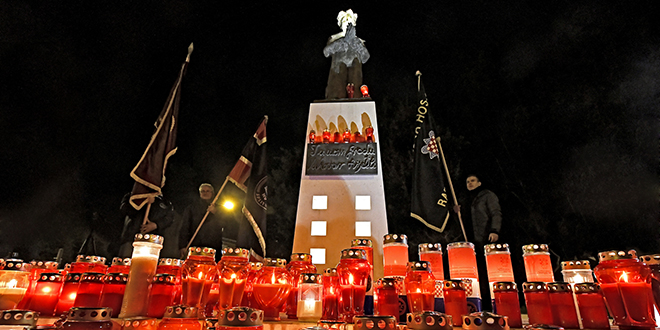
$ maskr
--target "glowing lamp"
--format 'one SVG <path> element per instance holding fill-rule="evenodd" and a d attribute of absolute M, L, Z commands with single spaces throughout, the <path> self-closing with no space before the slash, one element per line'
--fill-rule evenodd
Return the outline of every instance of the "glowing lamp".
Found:
<path fill-rule="evenodd" d="M 69 311 L 69 310 L 73 305 L 75 301 L 81 278 L 82 274 L 77 273 L 69 272 L 66 276 L 61 290 L 59 294 L 58 301 L 55 312 L 56 315 L 61 315 Z"/>
<path fill-rule="evenodd" d="M 392 278 L 381 278 L 376 283 L 374 290 L 374 315 L 393 316 L 398 319 L 400 317 L 399 312 L 399 295 L 396 283 L 396 279 Z"/>
<path fill-rule="evenodd" d="M 100 307 L 99 302 L 103 287 L 103 280 L 106 274 L 102 273 L 98 273 L 88 272 L 81 275 L 78 289 L 73 307 Z"/>
<path fill-rule="evenodd" d="M 363 315 L 365 309 L 363 309 L 368 281 L 371 273 L 371 268 L 367 260 L 367 256 L 364 250 L 352 248 L 350 249 L 345 249 L 341 251 L 341 258 L 337 268 L 337 272 L 339 276 L 340 291 L 339 294 L 339 307 L 340 319 L 348 323 L 353 323 L 353 317 Z"/>
<path fill-rule="evenodd" d="M 4 310 L 15 309 L 25 295 L 30 284 L 30 272 L 21 270 L 26 266 L 21 259 L 6 259 L 4 270 L 0 270 L 0 310 Z"/>
<path fill-rule="evenodd" d="M 149 294 L 153 278 L 156 274 L 159 254 L 163 246 L 163 236 L 147 234 L 136 234 L 133 244 L 133 249 L 131 265 L 119 315 L 120 318 L 129 318 L 141 316 L 146 316 L 148 312 L 148 306 Z"/>
<path fill-rule="evenodd" d="M 322 133 L 323 144 L 324 143 L 330 143 L 331 141 L 331 134 L 329 130 L 328 129 L 324 129 Z"/>
<path fill-rule="evenodd" d="M 290 293 L 292 286 L 292 279 L 290 274 L 285 268 L 286 260 L 282 259 L 269 258 L 265 258 L 262 268 L 256 274 L 253 286 L 253 294 L 256 305 L 255 307 L 263 310 L 265 320 L 280 320 L 279 312 L 286 302 Z"/>
<path fill-rule="evenodd" d="M 226 309 L 239 306 L 241 302 L 245 289 L 250 269 L 250 264 L 248 258 L 249 254 L 249 250 L 238 248 L 224 248 L 223 255 L 217 266 L 219 276 L 218 309 Z"/>
<path fill-rule="evenodd" d="M 188 256 L 183 264 L 181 273 L 182 277 L 182 303 L 187 306 L 196 307 L 201 311 L 205 309 L 212 284 L 218 280 L 215 258 L 216 249 L 205 247 L 189 247 Z"/>
<path fill-rule="evenodd" d="M 385 234 L 383 241 L 383 253 L 384 275 L 385 277 L 398 276 L 405 277 L 406 273 L 406 266 L 409 260 L 408 257 L 408 251 L 407 236 L 403 234 Z"/>
<path fill-rule="evenodd" d="M 37 281 L 37 284 L 33 293 L 32 298 L 26 308 L 40 313 L 43 316 L 53 316 L 58 301 L 58 297 L 63 283 L 63 277 L 58 273 L 47 273 L 42 273 Z"/>
<path fill-rule="evenodd" d="M 336 268 L 325 268 L 322 278 L 323 288 L 323 297 L 322 308 L 323 310 L 321 319 L 325 321 L 337 321 L 339 317 L 338 300 L 340 287 L 339 282 L 339 277 Z"/>
<path fill-rule="evenodd" d="M 367 85 L 362 85 L 360 88 L 361 93 L 364 98 L 368 98 L 370 97 L 368 87 Z"/>
<path fill-rule="evenodd" d="M 291 276 L 292 282 L 292 286 L 291 291 L 287 300 L 287 315 L 289 319 L 294 319 L 297 317 L 299 296 L 298 292 L 298 288 L 301 278 L 301 274 L 308 273 L 317 273 L 317 268 L 312 262 L 312 256 L 308 253 L 293 253 L 290 258 L 291 261 L 285 267 Z"/>
<path fill-rule="evenodd" d="M 431 271 L 429 262 L 422 261 L 420 262 L 408 262 L 405 280 L 406 295 L 410 312 L 413 313 L 425 311 L 433 311 L 435 302 L 434 296 L 435 286 L 435 279 Z"/>
<path fill-rule="evenodd" d="M 322 298 L 323 288 L 321 284 L 321 274 L 313 273 L 301 273 L 299 276 L 297 298 L 297 317 L 300 321 L 309 322 L 316 322 L 320 320 L 322 316 L 322 306 L 323 302 Z"/>

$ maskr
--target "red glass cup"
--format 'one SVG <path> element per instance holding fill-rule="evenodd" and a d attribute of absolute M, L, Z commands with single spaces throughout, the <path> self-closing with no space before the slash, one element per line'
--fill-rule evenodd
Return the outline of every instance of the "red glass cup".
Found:
<path fill-rule="evenodd" d="M 298 291 L 300 275 L 304 273 L 316 273 L 317 269 L 315 265 L 312 264 L 312 256 L 308 253 L 293 253 L 290 258 L 291 261 L 285 267 L 291 276 L 292 280 L 292 288 L 287 300 L 287 317 L 290 319 L 297 319 Z"/>
<path fill-rule="evenodd" d="M 82 273 L 73 307 L 101 307 L 99 304 L 103 286 L 104 273 Z"/>
<path fill-rule="evenodd" d="M 547 284 L 553 317 L 555 321 L 553 324 L 561 326 L 568 329 L 578 329 L 580 328 L 577 315 L 575 302 L 573 298 L 572 290 L 570 284 L 566 282 L 553 282 Z"/>
<path fill-rule="evenodd" d="M 245 289 L 250 269 L 250 263 L 248 258 L 249 254 L 249 250 L 238 248 L 224 248 L 223 255 L 217 266 L 219 276 L 218 309 L 226 309 L 239 306 L 241 302 Z"/>
<path fill-rule="evenodd" d="M 248 278 L 247 278 L 245 287 L 241 301 L 241 306 L 253 307 L 256 303 L 254 302 L 253 291 L 253 285 L 255 281 L 256 276 L 259 271 L 263 267 L 263 263 L 259 262 L 250 262 L 250 268 L 248 274 Z"/>
<path fill-rule="evenodd" d="M 367 286 L 371 271 L 371 268 L 367 260 L 367 256 L 364 250 L 352 248 L 341 250 L 341 258 L 336 270 L 339 275 L 340 290 L 339 295 L 339 309 L 340 319 L 348 323 L 353 323 L 353 318 L 364 314 L 364 305 Z"/>
<path fill-rule="evenodd" d="M 75 273 L 101 273 L 105 274 L 107 271 L 107 266 L 105 265 L 106 259 L 105 257 L 96 256 L 88 255 L 78 255 L 75 262 L 71 263 L 71 267 L 70 272 Z"/>
<path fill-rule="evenodd" d="M 359 131 L 357 131 L 353 133 L 353 140 L 357 143 L 364 142 L 364 140 Z"/>
<path fill-rule="evenodd" d="M 343 142 L 341 134 L 337 131 L 338 132 L 334 132 L 333 137 L 333 142 L 336 143 L 341 143 Z"/>
<path fill-rule="evenodd" d="M 29 304 L 36 289 L 37 283 L 40 278 L 42 273 L 46 272 L 51 273 L 57 271 L 57 262 L 51 261 L 31 261 L 30 266 L 29 285 L 23 298 L 20 302 L 16 308 L 19 309 L 26 309 Z"/>
<path fill-rule="evenodd" d="M 63 280 L 62 276 L 58 273 L 49 273 L 43 272 L 37 281 L 35 289 L 33 293 L 32 298 L 26 308 L 33 311 L 39 312 L 41 316 L 53 316 L 58 301 L 58 297 L 63 284 L 62 280 Z"/>
<path fill-rule="evenodd" d="M 365 139 L 367 143 L 371 143 L 375 142 L 374 135 L 374 131 L 373 127 L 370 126 L 365 129 Z"/>
<path fill-rule="evenodd" d="M 493 282 L 493 303 L 494 313 L 508 317 L 509 326 L 512 328 L 522 328 L 522 322 L 519 298 L 517 287 L 515 282 Z"/>
<path fill-rule="evenodd" d="M 409 260 L 408 257 L 408 251 L 407 236 L 403 234 L 385 234 L 383 241 L 383 253 L 384 275 L 386 277 L 398 276 L 405 277 L 406 273 L 406 266 Z"/>
<path fill-rule="evenodd" d="M 514 278 L 511 258 L 508 244 L 502 244 L 498 243 L 494 244 L 485 245 L 484 248 L 488 277 L 489 282 L 515 282 Z"/>
<path fill-rule="evenodd" d="M 279 312 L 286 302 L 291 291 L 292 285 L 292 279 L 290 274 L 285 268 L 286 260 L 282 259 L 265 258 L 263 266 L 256 275 L 253 285 L 253 295 L 256 303 L 256 307 L 264 311 L 264 316 L 266 320 L 280 320 Z"/>
<path fill-rule="evenodd" d="M 430 263 L 431 271 L 436 280 L 444 280 L 444 274 L 443 255 L 442 251 L 441 244 L 437 243 L 423 243 L 418 245 L 418 252 L 420 261 L 426 261 Z"/>
<path fill-rule="evenodd" d="M 631 328 L 655 328 L 655 322 L 653 313 L 654 307 L 651 279 L 651 270 L 647 265 L 637 259 L 635 250 L 627 251 L 608 251 L 599 253 L 599 264 L 595 267 L 594 271 L 607 305 L 611 314 L 614 318 L 615 324 L 624 329 Z"/>
<path fill-rule="evenodd" d="M 660 254 L 656 254 L 654 255 L 648 255 L 642 256 L 638 259 L 643 262 L 649 267 L 651 271 L 651 275 L 650 275 L 654 301 L 656 306 L 660 306 Z"/>
<path fill-rule="evenodd" d="M 342 139 L 344 143 L 350 143 L 352 135 L 349 129 L 347 128 L 346 128 L 342 135 Z"/>
<path fill-rule="evenodd" d="M 456 242 L 447 244 L 447 252 L 450 276 L 452 279 L 465 278 L 472 278 L 479 279 L 478 275 L 475 250 L 474 249 L 474 244 L 470 242 Z"/>
<path fill-rule="evenodd" d="M 165 308 L 162 319 L 158 325 L 158 330 L 201 330 L 202 326 L 199 320 L 199 311 L 196 307 L 192 307 L 183 305 L 175 305 L 173 306 L 169 306 Z"/>
<path fill-rule="evenodd" d="M 351 248 L 361 249 L 365 252 L 367 256 L 367 260 L 371 268 L 370 277 L 367 286 L 367 297 L 365 300 L 365 313 L 373 313 L 373 300 L 369 298 L 371 298 L 373 293 L 372 290 L 375 281 L 374 276 L 374 271 L 373 248 L 373 241 L 370 239 L 353 239 L 351 242 Z"/>
<path fill-rule="evenodd" d="M 453 326 L 462 326 L 463 315 L 467 315 L 468 313 L 467 299 L 464 284 L 461 280 L 445 280 L 443 283 L 443 293 L 445 308 L 445 313 L 452 317 Z"/>
<path fill-rule="evenodd" d="M 316 134 L 315 130 L 311 130 L 308 136 L 308 142 L 309 144 L 313 144 L 316 143 Z"/>
<path fill-rule="evenodd" d="M 185 306 L 197 307 L 200 311 L 205 308 L 212 283 L 217 281 L 217 272 L 215 260 L 215 249 L 204 247 L 190 247 L 188 255 L 182 267 L 182 301 Z"/>
<path fill-rule="evenodd" d="M 75 301 L 80 282 L 81 274 L 77 273 L 69 272 L 67 274 L 60 292 L 55 312 L 56 315 L 60 315 L 69 311 L 69 310 L 73 305 Z"/>
<path fill-rule="evenodd" d="M 154 278 L 152 286 L 149 295 L 149 299 L 147 316 L 153 318 L 161 318 L 164 316 L 166 309 L 174 304 L 176 289 L 175 291 L 176 281 L 175 276 L 171 274 L 157 274 Z"/>
<path fill-rule="evenodd" d="M 331 143 L 332 137 L 330 131 L 326 129 L 324 129 L 322 133 L 322 137 L 323 143 Z"/>
<path fill-rule="evenodd" d="M 392 278 L 381 278 L 376 283 L 374 291 L 374 315 L 393 316 L 398 320 L 400 316 L 399 313 L 399 296 L 396 284 L 396 279 Z"/>
<path fill-rule="evenodd" d="M 326 268 L 322 276 L 323 294 L 323 301 L 322 305 L 323 310 L 321 320 L 328 321 L 335 321 L 339 320 L 339 309 L 338 304 L 340 287 L 339 280 L 339 276 L 336 268 Z"/>
<path fill-rule="evenodd" d="M 579 283 L 574 285 L 574 291 L 579 309 L 583 328 L 588 329 L 609 329 L 610 327 L 608 314 L 604 299 L 600 291 L 600 286 L 595 283 Z"/>
<path fill-rule="evenodd" d="M 547 286 L 544 282 L 523 282 L 523 290 L 530 324 L 554 324 L 555 320 L 554 319 Z"/>
<path fill-rule="evenodd" d="M 100 300 L 100 307 L 108 307 L 112 308 L 112 317 L 117 318 L 120 312 L 128 278 L 128 274 L 124 273 L 109 273 L 104 276 L 104 281 L 103 288 Z"/>
<path fill-rule="evenodd" d="M 360 88 L 360 90 L 362 94 L 363 97 L 366 98 L 370 97 L 368 87 L 367 85 L 362 85 Z"/>
<path fill-rule="evenodd" d="M 528 282 L 555 282 L 549 251 L 547 244 L 530 244 L 522 247 L 526 276 Z"/>
<path fill-rule="evenodd" d="M 175 276 L 175 299 L 173 305 L 180 305 L 182 301 L 182 291 L 181 272 L 181 268 L 183 264 L 184 260 L 172 258 L 162 258 L 158 260 L 158 265 L 156 270 L 156 274 L 171 274 Z"/>
<path fill-rule="evenodd" d="M 411 313 L 415 313 L 434 310 L 435 300 L 434 294 L 435 290 L 435 279 L 431 271 L 429 263 L 424 261 L 419 261 L 415 262 L 409 262 L 407 265 L 407 273 L 404 281 L 409 310 Z"/>
<path fill-rule="evenodd" d="M 126 258 L 114 257 L 112 260 L 110 267 L 107 270 L 107 274 L 116 273 L 127 274 L 130 272 L 131 258 Z"/>

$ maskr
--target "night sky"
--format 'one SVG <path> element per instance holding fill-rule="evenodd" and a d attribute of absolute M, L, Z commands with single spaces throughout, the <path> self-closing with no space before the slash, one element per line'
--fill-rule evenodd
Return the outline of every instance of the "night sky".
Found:
<path fill-rule="evenodd" d="M 464 191 L 465 174 L 476 172 L 483 176 L 485 185 L 497 193 L 503 205 L 505 237 L 521 243 L 555 243 L 556 253 L 565 258 L 593 255 L 593 250 L 637 248 L 647 253 L 659 253 L 658 158 L 660 79 L 660 25 L 656 14 L 660 6 L 656 1 L 473 1 L 416 3 L 403 1 L 329 2 L 292 7 L 282 2 L 156 1 L 0 1 L 0 252 L 20 251 L 25 258 L 53 258 L 59 246 L 72 256 L 92 227 L 109 240 L 121 227 L 118 203 L 134 182 L 128 175 L 148 144 L 155 122 L 192 41 L 195 47 L 183 85 L 178 136 L 178 152 L 170 159 L 164 191 L 179 213 L 196 196 L 197 186 L 204 181 L 220 186 L 264 114 L 269 115 L 268 130 L 269 158 L 303 148 L 309 103 L 323 98 L 330 62 L 321 52 L 329 36 L 340 31 L 336 23 L 337 12 L 351 8 L 358 16 L 356 34 L 364 40 L 372 58 L 364 65 L 364 79 L 378 108 L 383 142 L 380 149 L 385 158 L 405 160 L 411 144 L 416 86 L 415 70 L 421 70 L 435 119 L 442 127 L 456 190 Z M 388 213 L 391 228 L 405 232 L 409 205 L 398 205 L 409 198 L 410 174 L 403 170 L 399 179 L 386 180 L 386 199 L 403 212 Z M 295 207 L 298 190 L 273 192 L 294 203 L 280 209 Z M 588 249 L 573 244 L 588 241 Z M 288 175 L 299 181 L 300 172 Z"/>

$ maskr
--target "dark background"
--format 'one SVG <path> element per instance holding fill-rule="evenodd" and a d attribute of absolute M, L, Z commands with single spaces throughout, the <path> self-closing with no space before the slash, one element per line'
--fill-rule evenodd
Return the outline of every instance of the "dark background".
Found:
<path fill-rule="evenodd" d="M 65 248 L 65 260 L 70 262 L 93 227 L 100 248 L 118 236 L 122 221 L 118 208 L 121 197 L 133 187 L 129 173 L 139 159 L 153 132 L 153 126 L 192 41 L 195 47 L 183 86 L 177 154 L 170 160 L 164 192 L 179 213 L 193 200 L 202 181 L 220 186 L 264 114 L 269 115 L 268 138 L 270 174 L 268 243 L 270 256 L 287 258 L 291 251 L 301 165 L 309 103 L 323 97 L 330 61 L 321 54 L 327 38 L 338 31 L 336 13 L 351 8 L 358 14 L 357 35 L 365 40 L 372 57 L 364 66 L 364 80 L 377 104 L 390 232 L 401 232 L 421 239 L 427 235 L 409 215 L 411 155 L 416 87 L 415 70 L 421 70 L 434 117 L 442 128 L 441 136 L 457 194 L 465 191 L 465 174 L 476 173 L 500 198 L 505 218 L 501 241 L 511 243 L 513 256 L 519 256 L 521 244 L 549 243 L 555 260 L 593 257 L 600 250 L 636 248 L 643 254 L 659 253 L 658 173 L 660 48 L 659 5 L 656 1 L 584 1 L 336 2 L 293 7 L 281 2 L 157 1 L 0 1 L 0 255 L 19 250 L 24 259 L 52 259 L 59 247 Z M 453 218 L 451 231 L 458 228 Z"/>

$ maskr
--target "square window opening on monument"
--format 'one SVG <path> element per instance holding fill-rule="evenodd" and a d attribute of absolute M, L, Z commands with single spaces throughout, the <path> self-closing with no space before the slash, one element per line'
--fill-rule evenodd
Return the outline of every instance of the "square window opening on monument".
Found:
<path fill-rule="evenodd" d="M 371 222 L 369 221 L 356 221 L 355 224 L 355 236 L 358 237 L 370 237 L 372 236 L 371 231 Z"/>
<path fill-rule="evenodd" d="M 327 208 L 327 196 L 323 195 L 315 195 L 313 196 L 312 205 L 312 209 L 315 210 L 326 210 Z"/>
<path fill-rule="evenodd" d="M 326 249 L 324 248 L 310 248 L 310 254 L 312 257 L 312 263 L 314 264 L 318 264 L 322 265 L 326 263 Z"/>
<path fill-rule="evenodd" d="M 316 221 L 312 220 L 314 221 L 311 221 L 311 236 L 326 236 L 327 234 L 327 221 L 319 221 L 321 220 Z"/>
<path fill-rule="evenodd" d="M 356 196 L 355 197 L 355 209 L 358 210 L 371 210 L 371 199 L 369 195 L 358 195 Z"/>

